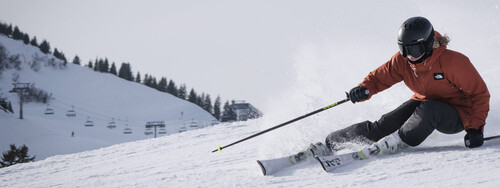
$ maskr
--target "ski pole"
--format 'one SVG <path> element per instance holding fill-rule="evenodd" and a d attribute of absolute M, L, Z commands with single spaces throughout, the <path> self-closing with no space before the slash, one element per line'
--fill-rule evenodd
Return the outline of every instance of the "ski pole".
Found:
<path fill-rule="evenodd" d="M 484 140 L 484 141 L 496 139 L 500 138 L 500 135 L 496 135 L 496 136 L 485 137 Z"/>
<path fill-rule="evenodd" d="M 305 118 L 318 113 L 334 107 L 346 102 L 350 100 L 348 95 L 347 98 L 342 100 L 335 103 L 319 109 L 304 115 L 288 121 L 284 123 L 280 124 L 265 130 L 252 135 L 232 143 L 222 147 L 220 146 L 216 149 L 211 152 L 213 153 L 217 151 L 222 152 L 222 149 L 226 148 L 244 141 L 255 137 L 271 131 L 297 121 Z"/>

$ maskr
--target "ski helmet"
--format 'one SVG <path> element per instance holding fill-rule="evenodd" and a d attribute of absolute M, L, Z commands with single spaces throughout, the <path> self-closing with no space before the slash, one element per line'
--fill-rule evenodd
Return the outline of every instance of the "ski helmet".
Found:
<path fill-rule="evenodd" d="M 411 63 L 417 63 L 421 62 L 432 54 L 434 39 L 434 30 L 432 25 L 429 20 L 423 17 L 413 17 L 406 20 L 400 27 L 398 35 L 398 45 L 402 56 L 406 58 L 408 54 L 414 57 L 419 57 L 424 56 L 417 61 Z"/>

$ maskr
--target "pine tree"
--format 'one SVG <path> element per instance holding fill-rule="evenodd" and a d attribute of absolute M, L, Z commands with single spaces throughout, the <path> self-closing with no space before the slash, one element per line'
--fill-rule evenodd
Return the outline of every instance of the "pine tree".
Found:
<path fill-rule="evenodd" d="M 186 86 L 187 85 L 183 84 L 179 87 L 178 92 L 178 98 L 185 100 L 186 100 L 187 94 Z"/>
<path fill-rule="evenodd" d="M 151 85 L 150 87 L 152 88 L 156 88 L 154 89 L 158 88 L 158 83 L 156 78 L 154 77 L 152 77 L 151 80 L 152 80 Z"/>
<path fill-rule="evenodd" d="M 157 88 L 158 90 L 163 92 L 167 92 L 167 79 L 164 77 L 162 77 L 159 82 Z"/>
<path fill-rule="evenodd" d="M 92 69 L 93 68 L 92 61 L 89 61 L 89 63 L 87 65 L 88 68 Z"/>
<path fill-rule="evenodd" d="M 8 24 L 10 25 L 6 28 L 6 35 L 10 37 L 12 36 L 13 30 L 12 24 Z"/>
<path fill-rule="evenodd" d="M 197 97 L 196 102 L 196 104 L 202 108 L 204 108 L 205 104 L 204 105 L 205 101 L 205 93 L 202 92 L 202 95 Z"/>
<path fill-rule="evenodd" d="M 10 145 L 10 150 L 6 152 L 3 153 L 2 157 L 2 161 L 0 161 L 0 163 L 1 167 L 5 167 L 13 165 L 18 163 L 22 163 L 33 162 L 35 158 L 36 157 L 30 157 L 28 154 L 28 146 L 27 148 L 25 144 L 19 148 L 15 148 L 17 147 L 13 144 Z"/>
<path fill-rule="evenodd" d="M 23 37 L 23 41 L 26 45 L 30 43 L 30 38 L 28 34 L 24 34 Z"/>
<path fill-rule="evenodd" d="M 213 107 L 214 111 L 213 116 L 218 120 L 220 121 L 221 119 L 221 101 L 220 96 L 217 96 L 217 97 L 214 103 L 214 109 Z"/>
<path fill-rule="evenodd" d="M 3 34 L 7 36 L 8 35 L 7 32 L 7 26 L 8 28 L 7 24 L 0 22 L 0 34 Z"/>
<path fill-rule="evenodd" d="M 61 52 L 56 49 L 58 48 L 55 48 L 54 51 L 53 55 L 57 58 L 64 61 L 65 65 L 67 62 L 67 60 L 64 54 L 64 53 Z"/>
<path fill-rule="evenodd" d="M 131 81 L 135 80 L 134 79 L 130 64 L 128 63 L 122 63 L 122 64 L 118 72 L 118 76 L 121 78 Z"/>
<path fill-rule="evenodd" d="M 76 55 L 73 60 L 72 63 L 78 65 L 82 64 L 81 63 L 81 61 L 79 57 L 77 56 L 79 55 Z"/>
<path fill-rule="evenodd" d="M 55 48 L 53 54 L 56 58 L 60 59 L 60 53 L 57 48 Z"/>
<path fill-rule="evenodd" d="M 40 45 L 40 50 L 45 54 L 49 54 L 50 52 L 50 45 L 45 39 Z"/>
<path fill-rule="evenodd" d="M 150 82 L 149 75 L 147 74 L 146 73 L 143 80 L 143 84 L 149 87 L 151 85 Z"/>
<path fill-rule="evenodd" d="M 108 60 L 106 57 L 102 64 L 102 71 L 100 72 L 103 72 L 108 73 L 110 69 L 110 65 Z"/>
<path fill-rule="evenodd" d="M 101 58 L 100 60 L 99 58 L 98 65 L 99 65 L 98 68 L 99 72 L 101 72 L 105 73 L 109 72 L 109 62 L 108 64 L 107 60 L 108 59 L 104 60 Z"/>
<path fill-rule="evenodd" d="M 135 82 L 140 83 L 141 83 L 141 77 L 140 72 L 137 72 L 137 75 L 135 79 Z"/>
<path fill-rule="evenodd" d="M 117 70 L 114 62 L 113 62 L 109 71 L 109 73 L 114 74 L 112 75 L 117 75 Z"/>
<path fill-rule="evenodd" d="M 175 96 L 178 96 L 177 86 L 176 86 L 175 82 L 171 79 L 168 84 L 167 88 L 166 92 L 167 90 L 167 93 L 169 93 Z"/>
<path fill-rule="evenodd" d="M 23 40 L 24 35 L 19 29 L 16 25 L 12 34 L 12 38 L 16 40 Z"/>
<path fill-rule="evenodd" d="M 188 96 L 188 101 L 193 103 L 196 104 L 197 99 L 197 95 L 193 87 L 190 91 L 189 98 Z"/>
<path fill-rule="evenodd" d="M 30 43 L 33 47 L 34 46 L 38 47 L 39 46 L 37 41 L 36 36 L 34 36 Z"/>
<path fill-rule="evenodd" d="M 210 95 L 208 94 L 207 94 L 204 99 L 203 108 L 208 112 L 211 114 L 213 114 L 213 108 Z"/>
<path fill-rule="evenodd" d="M 60 54 L 60 59 L 63 60 L 64 64 L 65 67 L 67 64 L 67 60 L 64 53 L 61 51 Z"/>

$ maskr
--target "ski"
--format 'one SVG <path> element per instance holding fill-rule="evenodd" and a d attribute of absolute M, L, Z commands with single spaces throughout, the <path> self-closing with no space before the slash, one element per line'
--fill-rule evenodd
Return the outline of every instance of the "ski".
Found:
<path fill-rule="evenodd" d="M 289 167 L 300 163 L 304 161 L 308 158 L 306 153 L 304 152 L 300 152 L 297 154 L 288 156 L 274 159 L 264 160 L 256 160 L 259 165 L 261 169 L 264 176 L 266 175 L 270 175 Z"/>
<path fill-rule="evenodd" d="M 366 158 L 362 156 L 362 153 L 358 151 L 359 152 L 355 152 L 337 155 L 323 156 L 315 156 L 316 160 L 320 163 L 322 167 L 326 172 L 330 172 L 334 170 L 352 163 L 356 161 L 365 159 Z"/>

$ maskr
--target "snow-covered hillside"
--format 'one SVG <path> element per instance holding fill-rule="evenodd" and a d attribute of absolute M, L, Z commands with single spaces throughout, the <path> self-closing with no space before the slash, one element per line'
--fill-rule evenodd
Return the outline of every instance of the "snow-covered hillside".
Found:
<path fill-rule="evenodd" d="M 29 155 L 36 155 L 36 160 L 42 160 L 49 156 L 78 152 L 109 146 L 114 144 L 153 137 L 144 135 L 146 123 L 152 121 L 165 121 L 167 134 L 178 133 L 180 128 L 184 127 L 188 130 L 193 129 L 190 122 L 195 122 L 200 127 L 210 125 L 214 119 L 211 115 L 194 104 L 177 98 L 169 94 L 163 93 L 134 82 L 130 82 L 106 73 L 99 73 L 87 68 L 68 63 L 66 67 L 61 66 L 61 61 L 55 60 L 52 67 L 48 64 L 54 59 L 52 55 L 48 56 L 42 53 L 36 48 L 0 35 L 0 44 L 5 47 L 9 55 L 20 55 L 21 70 L 11 69 L 3 72 L 0 76 L 0 92 L 12 103 L 15 114 L 7 114 L 0 111 L 0 152 L 8 151 L 10 143 L 19 146 L 23 144 L 29 146 Z M 24 120 L 19 120 L 19 102 L 17 94 L 8 92 L 13 89 L 12 81 L 14 77 L 18 77 L 18 83 L 32 83 L 36 87 L 52 94 L 53 98 L 48 105 L 37 103 L 29 103 L 24 105 Z M 76 117 L 66 117 L 68 110 L 75 110 Z M 47 108 L 53 109 L 55 113 L 51 115 L 44 115 Z M 115 122 L 117 127 L 113 129 L 106 128 L 111 122 Z M 125 127 L 131 129 L 133 134 L 124 134 Z M 92 121 L 93 127 L 85 127 L 86 121 Z M 74 137 L 70 136 L 74 133 Z"/>

